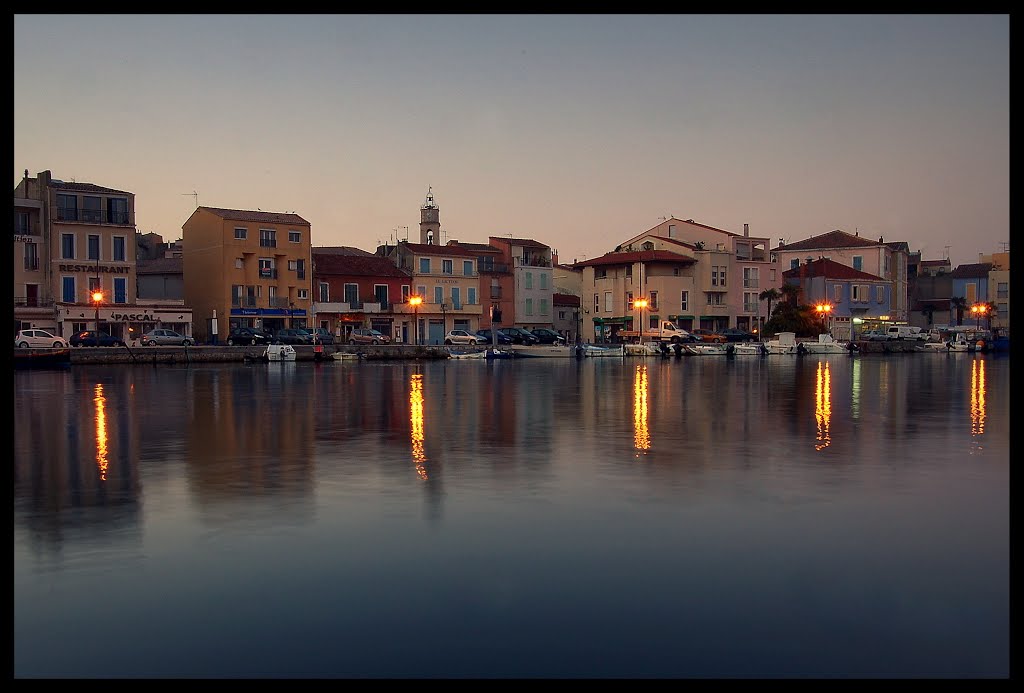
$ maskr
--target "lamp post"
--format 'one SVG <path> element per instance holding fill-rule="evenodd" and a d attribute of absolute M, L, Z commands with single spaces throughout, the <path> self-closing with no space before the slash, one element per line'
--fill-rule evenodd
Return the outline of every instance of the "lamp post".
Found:
<path fill-rule="evenodd" d="M 644 328 L 643 319 L 643 309 L 649 304 L 646 298 L 636 298 L 634 304 L 638 309 L 638 343 L 643 344 L 643 339 Z"/>
<path fill-rule="evenodd" d="M 987 311 L 987 306 L 984 304 L 973 304 L 970 310 L 976 317 L 976 328 L 980 331 L 980 321 L 982 317 Z"/>
<path fill-rule="evenodd" d="M 414 342 L 418 347 L 419 343 L 418 307 L 423 302 L 423 298 L 417 295 L 414 295 L 409 297 L 409 302 L 414 308 L 414 323 L 413 327 L 414 333 Z"/>
<path fill-rule="evenodd" d="M 91 297 L 94 303 L 95 311 L 95 329 L 97 336 L 97 345 L 98 343 L 100 329 L 99 324 L 99 310 L 100 304 L 103 298 L 103 292 L 97 288 L 92 294 Z"/>
<path fill-rule="evenodd" d="M 827 333 L 831 333 L 829 322 L 829 315 L 833 308 L 831 304 L 817 304 L 815 309 L 823 323 L 824 326 Z"/>

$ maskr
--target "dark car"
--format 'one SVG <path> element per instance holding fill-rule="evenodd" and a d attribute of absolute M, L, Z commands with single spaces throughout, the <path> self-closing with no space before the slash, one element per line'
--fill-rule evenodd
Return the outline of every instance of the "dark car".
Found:
<path fill-rule="evenodd" d="M 725 337 L 728 342 L 748 342 L 757 341 L 757 335 L 740 328 L 727 328 L 719 332 L 719 334 Z"/>
<path fill-rule="evenodd" d="M 513 339 L 507 335 L 499 331 L 496 333 L 497 337 L 497 344 L 503 345 L 513 344 Z M 482 329 L 475 331 L 477 335 L 485 338 L 489 344 L 494 344 L 491 329 Z"/>
<path fill-rule="evenodd" d="M 99 346 L 120 346 L 124 345 L 124 340 L 105 333 L 100 332 L 98 336 L 96 332 L 91 330 L 77 332 L 69 338 L 69 344 L 74 347 Z"/>
<path fill-rule="evenodd" d="M 316 344 L 329 345 L 333 345 L 335 342 L 335 335 L 326 328 L 319 327 L 317 328 L 306 328 L 306 331 L 312 335 Z"/>
<path fill-rule="evenodd" d="M 274 337 L 276 342 L 280 344 L 303 345 L 308 345 L 312 343 L 312 335 L 304 330 L 297 328 L 284 328 L 276 331 Z"/>
<path fill-rule="evenodd" d="M 538 343 L 543 344 L 565 345 L 565 338 L 553 330 L 546 328 L 534 328 L 530 330 L 531 334 L 538 339 Z"/>
<path fill-rule="evenodd" d="M 506 327 L 499 329 L 499 332 L 504 334 L 513 340 L 513 344 L 526 345 L 535 345 L 539 343 L 539 339 L 526 330 L 518 327 Z"/>
<path fill-rule="evenodd" d="M 235 327 L 228 333 L 227 342 L 228 346 L 239 345 L 268 345 L 273 341 L 273 337 L 257 329 L 249 327 Z"/>

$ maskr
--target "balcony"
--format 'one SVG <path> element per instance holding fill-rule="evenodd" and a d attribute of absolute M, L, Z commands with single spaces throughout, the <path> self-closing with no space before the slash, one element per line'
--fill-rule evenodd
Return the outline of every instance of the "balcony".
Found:
<path fill-rule="evenodd" d="M 509 265 L 505 263 L 487 263 L 478 261 L 477 266 L 477 273 L 502 274 L 509 274 L 510 270 Z"/>
<path fill-rule="evenodd" d="M 288 308 L 290 303 L 289 299 L 286 297 L 269 297 L 269 308 Z"/>
<path fill-rule="evenodd" d="M 518 257 L 514 258 L 516 268 L 517 267 L 552 267 L 551 259 L 539 256 L 531 256 L 529 257 Z"/>
<path fill-rule="evenodd" d="M 274 268 L 260 268 L 259 275 L 261 279 L 278 279 L 278 271 Z"/>
<path fill-rule="evenodd" d="M 254 308 L 258 307 L 258 299 L 253 296 L 248 296 L 244 297 L 232 297 L 232 307 L 239 308 Z"/>
<path fill-rule="evenodd" d="M 15 308 L 21 307 L 36 308 L 53 308 L 55 301 L 52 299 L 46 299 L 39 297 L 14 297 L 14 304 Z"/>
<path fill-rule="evenodd" d="M 57 221 L 73 221 L 85 223 L 93 223 L 100 224 L 105 223 L 110 224 L 125 225 L 129 224 L 129 214 L 125 211 L 85 209 L 81 210 L 71 207 L 57 207 Z"/>

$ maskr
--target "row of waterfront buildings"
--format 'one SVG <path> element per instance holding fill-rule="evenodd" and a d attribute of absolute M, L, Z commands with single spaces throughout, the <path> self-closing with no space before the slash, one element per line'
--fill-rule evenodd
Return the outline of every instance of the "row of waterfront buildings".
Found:
<path fill-rule="evenodd" d="M 686 329 L 760 328 L 769 316 L 765 291 L 796 283 L 802 290 L 801 303 L 828 304 L 830 329 L 838 339 L 852 339 L 862 330 L 888 322 L 925 326 L 962 323 L 972 304 L 993 304 L 997 309 L 985 319 L 988 327 L 1010 328 L 1009 251 L 979 256 L 978 263 L 953 268 L 948 260 L 924 260 L 901 241 L 874 240 L 838 230 L 771 247 L 770 238 L 715 228 L 692 220 L 667 219 L 595 258 L 561 264 L 554 248 L 539 240 L 491 235 L 482 243 L 450 240 L 442 244 L 439 209 L 430 191 L 421 207 L 418 242 L 398 240 L 369 251 L 347 246 L 315 246 L 311 223 L 298 214 L 198 206 L 182 225 L 182 238 L 166 244 L 161 236 L 136 230 L 134 193 L 87 183 L 61 181 L 44 171 L 31 178 L 27 170 L 14 192 L 14 330 L 38 327 L 66 336 L 93 327 L 126 339 L 159 326 L 175 329 L 205 344 L 223 341 L 231 327 L 324 327 L 342 338 L 355 327 L 373 327 L 403 343 L 441 343 L 447 330 L 497 326 L 551 327 L 573 341 L 613 340 L 619 331 L 668 319 Z M 634 300 L 646 298 L 646 307 L 636 310 Z"/>

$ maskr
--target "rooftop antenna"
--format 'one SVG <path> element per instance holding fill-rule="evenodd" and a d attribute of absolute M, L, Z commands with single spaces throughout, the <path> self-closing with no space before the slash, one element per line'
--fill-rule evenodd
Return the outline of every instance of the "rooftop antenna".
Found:
<path fill-rule="evenodd" d="M 658 217 L 658 219 L 663 222 L 668 220 L 668 217 L 664 216 Z"/>
<path fill-rule="evenodd" d="M 185 193 L 181 195 L 186 196 L 193 196 L 196 208 L 198 208 L 198 194 L 195 190 L 191 193 Z"/>
<path fill-rule="evenodd" d="M 946 245 L 944 246 L 945 252 L 945 258 L 948 262 L 949 258 L 949 250 L 951 246 L 950 245 Z"/>

